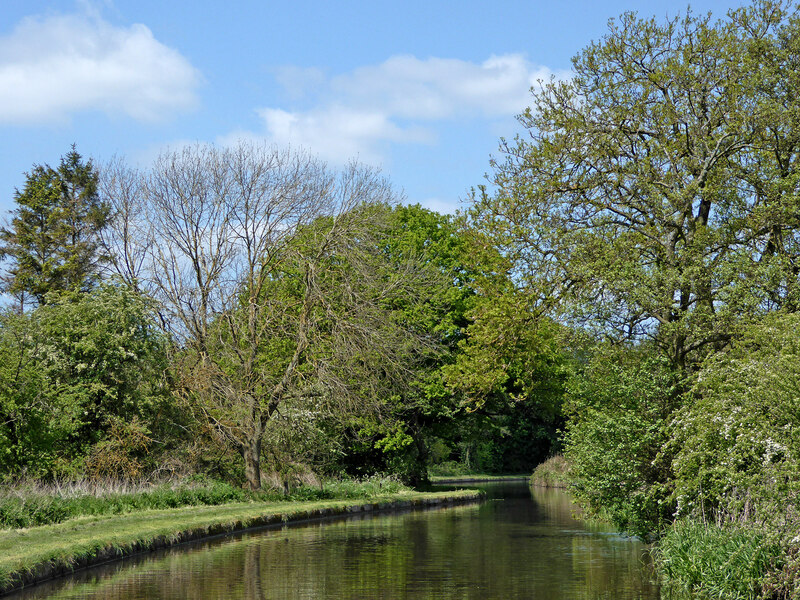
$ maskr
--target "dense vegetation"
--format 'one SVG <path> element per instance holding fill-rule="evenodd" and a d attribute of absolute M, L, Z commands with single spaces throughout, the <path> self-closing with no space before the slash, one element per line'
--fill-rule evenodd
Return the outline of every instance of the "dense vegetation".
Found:
<path fill-rule="evenodd" d="M 3 478 L 160 480 L 167 476 L 210 475 L 256 492 L 273 476 L 288 494 L 293 482 L 310 475 L 362 477 L 384 472 L 418 483 L 430 473 L 528 472 L 555 453 L 558 468 L 540 470 L 542 481 L 569 485 L 587 510 L 646 540 L 658 540 L 658 563 L 671 586 L 717 598 L 800 597 L 800 436 L 800 64 L 800 15 L 790 2 L 759 0 L 720 19 L 692 13 L 664 22 L 627 13 L 610 24 L 609 33 L 574 57 L 574 77 L 541 83 L 520 120 L 527 134 L 502 144 L 490 186 L 477 188 L 467 214 L 451 217 L 401 203 L 389 184 L 375 172 L 356 164 L 338 173 L 308 156 L 243 145 L 229 149 L 200 146 L 162 155 L 147 172 L 116 162 L 98 168 L 71 149 L 58 169 L 35 166 L 0 237 L 0 255 L 7 260 L 3 289 L 16 300 L 0 319 L 0 467 Z"/>
<path fill-rule="evenodd" d="M 550 450 L 558 420 L 556 381 L 543 402 L 534 391 L 516 392 L 527 366 L 520 362 L 512 381 L 497 373 L 464 379 L 464 360 L 479 360 L 463 345 L 473 310 L 482 310 L 481 285 L 508 286 L 497 251 L 479 247 L 458 221 L 415 206 L 401 206 L 387 181 L 357 164 L 337 174 L 308 156 L 243 145 L 233 149 L 197 147 L 160 157 L 148 172 L 137 172 L 118 162 L 99 168 L 72 149 L 59 168 L 35 167 L 2 234 L 2 254 L 5 259 L 4 289 L 15 301 L 0 318 L 0 470 L 6 480 L 160 480 L 202 473 L 257 490 L 274 474 L 285 492 L 306 475 L 367 477 L 377 473 L 394 474 L 413 482 L 425 480 L 430 463 L 443 463 L 442 469 L 527 472 Z M 515 354 L 531 336 L 504 350 L 513 360 L 538 361 L 542 375 L 558 362 L 552 334 L 547 352 L 534 348 Z"/>

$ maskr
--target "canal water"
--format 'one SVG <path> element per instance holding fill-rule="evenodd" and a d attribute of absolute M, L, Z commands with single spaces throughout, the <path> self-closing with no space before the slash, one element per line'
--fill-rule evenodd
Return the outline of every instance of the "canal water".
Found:
<path fill-rule="evenodd" d="M 569 498 L 561 491 L 530 488 L 524 483 L 480 485 L 490 497 L 482 504 L 394 514 L 362 515 L 338 521 L 313 523 L 248 533 L 179 547 L 78 573 L 71 578 L 43 584 L 10 596 L 14 600 L 47 598 L 120 600 L 249 599 L 425 599 L 648 600 L 660 598 L 658 588 L 654 585 L 645 547 L 639 541 L 575 519 Z"/>

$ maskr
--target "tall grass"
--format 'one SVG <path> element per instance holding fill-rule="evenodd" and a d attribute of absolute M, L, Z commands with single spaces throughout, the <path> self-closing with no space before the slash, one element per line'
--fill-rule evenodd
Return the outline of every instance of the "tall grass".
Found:
<path fill-rule="evenodd" d="M 722 527 L 691 520 L 681 520 L 675 522 L 667 533 L 660 541 L 656 550 L 656 562 L 664 584 L 673 591 L 684 592 L 700 598 L 734 600 L 754 600 L 759 597 L 765 576 L 770 569 L 774 569 L 782 554 L 780 546 L 761 532 L 747 525 L 728 524 Z"/>
<path fill-rule="evenodd" d="M 137 485 L 109 482 L 101 484 L 86 482 L 57 483 L 45 485 L 33 482 L 29 482 L 5 488 L 0 494 L 0 529 L 17 529 L 59 523 L 76 517 L 112 515 L 142 511 L 175 508 L 186 506 L 213 506 L 236 502 L 261 501 L 297 501 L 343 499 L 367 499 L 383 494 L 393 494 L 407 488 L 394 479 L 376 477 L 360 481 L 339 480 L 316 485 L 299 485 L 286 494 L 282 488 L 272 487 L 254 493 L 223 482 L 203 479 L 153 485 L 145 484 Z"/>
<path fill-rule="evenodd" d="M 539 486 L 557 488 L 567 488 L 571 482 L 569 465 L 564 456 L 560 454 L 556 454 L 537 466 L 531 477 L 531 484 Z"/>
<path fill-rule="evenodd" d="M 216 505 L 250 500 L 250 495 L 246 491 L 218 481 L 168 483 L 155 486 L 123 484 L 112 482 L 101 485 L 79 482 L 48 484 L 27 483 L 6 489 L 0 494 L 0 529 L 25 528 L 62 522 L 71 518 L 88 515 L 110 515 L 147 510 L 206 505 Z"/>

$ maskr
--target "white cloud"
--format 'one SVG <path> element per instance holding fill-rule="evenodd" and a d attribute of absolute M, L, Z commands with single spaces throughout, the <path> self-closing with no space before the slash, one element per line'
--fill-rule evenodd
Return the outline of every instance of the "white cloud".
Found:
<path fill-rule="evenodd" d="M 192 108 L 197 102 L 195 91 L 201 80 L 199 72 L 179 53 L 157 41 L 147 26 L 136 24 L 127 28 L 114 26 L 87 12 L 83 14 L 26 18 L 17 25 L 10 35 L 0 38 L 0 122 L 17 124 L 60 121 L 80 111 L 99 110 L 111 114 L 124 114 L 138 120 L 156 121 L 171 113 Z"/>
<path fill-rule="evenodd" d="M 264 107 L 257 111 L 263 122 L 264 133 L 238 133 L 237 137 L 264 137 L 276 144 L 301 146 L 334 163 L 341 163 L 354 157 L 366 162 L 381 163 L 387 144 L 395 143 L 433 144 L 437 137 L 437 128 L 442 122 L 465 118 L 490 120 L 511 117 L 523 111 L 529 101 L 529 90 L 539 80 L 569 77 L 567 72 L 553 72 L 545 67 L 531 64 L 520 53 L 489 57 L 481 64 L 455 59 L 436 58 L 420 59 L 410 55 L 395 56 L 378 65 L 365 66 L 329 79 L 319 70 L 288 67 L 277 70 L 277 80 L 292 97 L 313 101 L 310 109 L 293 111 L 275 107 Z"/>
<path fill-rule="evenodd" d="M 308 68 L 304 68 L 293 66 L 284 66 L 275 69 L 275 76 L 276 80 L 292 98 L 300 98 L 322 87 L 326 84 L 326 76 L 322 70 L 314 67 Z"/>
<path fill-rule="evenodd" d="M 416 127 L 403 128 L 394 123 L 387 114 L 379 110 L 360 109 L 341 106 L 327 106 L 301 113 L 293 113 L 278 109 L 265 108 L 257 111 L 263 120 L 271 141 L 279 145 L 296 145 L 307 148 L 327 160 L 338 163 L 356 157 L 365 162 L 380 162 L 379 144 L 388 142 L 413 143 L 430 143 L 431 133 Z"/>
<path fill-rule="evenodd" d="M 432 58 L 422 60 L 412 56 L 394 56 L 380 65 L 359 68 L 352 73 L 334 78 L 331 82 L 331 89 L 337 94 L 360 106 L 376 105 L 385 107 L 395 116 L 413 119 L 440 119 L 464 116 L 478 116 L 491 117 L 511 115 L 521 112 L 528 103 L 530 87 L 539 79 L 548 79 L 553 73 L 547 68 L 530 64 L 522 55 L 512 54 L 492 57 L 480 64 L 454 59 Z"/>

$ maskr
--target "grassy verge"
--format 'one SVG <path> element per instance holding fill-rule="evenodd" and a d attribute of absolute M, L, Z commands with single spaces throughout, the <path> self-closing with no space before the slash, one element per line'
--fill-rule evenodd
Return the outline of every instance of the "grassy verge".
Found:
<path fill-rule="evenodd" d="M 536 467 L 531 477 L 531 484 L 543 487 L 560 488 L 565 488 L 569 487 L 570 480 L 569 465 L 566 460 L 562 455 L 558 454 L 548 459 Z"/>
<path fill-rule="evenodd" d="M 61 523 L 25 529 L 0 531 L 0 593 L 28 584 L 70 572 L 76 568 L 104 562 L 129 554 L 249 528 L 281 524 L 286 522 L 326 517 L 363 511 L 388 510 L 478 501 L 480 495 L 474 491 L 461 491 L 441 493 L 402 492 L 372 497 L 369 501 L 339 500 L 320 500 L 300 502 L 258 502 L 236 503 L 214 506 L 186 507 L 164 510 L 149 510 L 114 516 L 83 516 Z"/>

